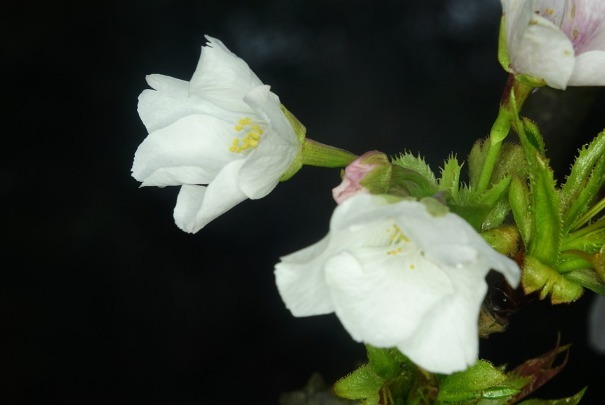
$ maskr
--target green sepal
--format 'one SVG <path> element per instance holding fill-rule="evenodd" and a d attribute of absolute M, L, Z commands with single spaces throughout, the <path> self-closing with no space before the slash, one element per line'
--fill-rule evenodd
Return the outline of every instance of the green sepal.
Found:
<path fill-rule="evenodd" d="M 289 179 L 293 176 L 302 168 L 303 162 L 303 157 L 302 150 L 306 136 L 306 127 L 282 104 L 280 104 L 281 110 L 284 115 L 289 122 L 299 142 L 300 146 L 299 152 L 293 161 L 284 173 L 280 179 L 280 181 L 285 181 Z"/>
<path fill-rule="evenodd" d="M 482 399 L 488 399 L 493 400 L 510 398 L 520 392 L 527 382 L 526 378 L 506 374 L 503 369 L 498 368 L 484 360 L 479 360 L 474 365 L 463 371 L 451 374 L 440 381 L 439 388 L 438 400 L 445 404 L 454 403 L 476 403 Z"/>
<path fill-rule="evenodd" d="M 573 396 L 559 399 L 545 400 L 547 399 L 529 399 L 519 403 L 519 405 L 575 405 L 579 404 L 587 388 L 588 387 L 584 387 L 584 388 Z"/>
<path fill-rule="evenodd" d="M 498 41 L 498 60 L 501 65 L 506 72 L 511 72 L 510 61 L 510 57 L 508 51 L 508 45 L 506 27 L 506 23 L 505 16 L 503 15 L 500 22 L 500 27 Z"/>
<path fill-rule="evenodd" d="M 300 143 L 302 144 L 306 137 L 306 127 L 286 108 L 282 103 L 280 106 L 283 114 L 288 120 L 290 124 L 293 129 L 296 136 Z"/>
<path fill-rule="evenodd" d="M 541 300 L 549 296 L 552 304 L 569 303 L 575 301 L 581 297 L 584 291 L 583 287 L 579 284 L 565 277 L 548 265 L 543 263 L 535 257 L 529 256 L 525 256 L 522 268 L 522 273 L 521 282 L 526 296 L 537 291 Z"/>
<path fill-rule="evenodd" d="M 298 154 L 279 180 L 284 181 L 289 179 L 300 170 L 303 165 L 308 165 L 331 168 L 344 167 L 357 158 L 357 156 L 345 150 L 335 147 L 323 144 L 306 138 L 306 128 L 282 103 L 281 108 L 282 112 L 289 122 L 300 144 L 300 148 Z"/>
<path fill-rule="evenodd" d="M 542 87 L 546 85 L 546 81 L 543 79 L 524 74 L 519 74 L 515 75 L 515 80 L 516 80 L 520 83 L 526 86 L 534 88 L 537 87 Z"/>

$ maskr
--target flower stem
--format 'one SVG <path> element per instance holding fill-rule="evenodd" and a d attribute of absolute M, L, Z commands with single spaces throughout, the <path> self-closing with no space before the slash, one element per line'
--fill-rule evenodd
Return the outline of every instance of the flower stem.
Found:
<path fill-rule="evenodd" d="M 339 148 L 327 145 L 306 138 L 302 148 L 302 164 L 305 165 L 315 166 L 331 168 L 344 167 L 356 159 L 358 156 Z"/>
<path fill-rule="evenodd" d="M 489 185 L 493 171 L 498 159 L 502 143 L 507 137 L 511 127 L 511 122 L 513 115 L 518 113 L 527 97 L 534 88 L 515 80 L 514 75 L 510 74 L 504 90 L 500 105 L 498 115 L 491 129 L 485 157 L 482 167 L 477 187 L 478 191 L 486 191 Z M 514 108 L 510 101 L 512 95 L 514 95 L 516 106 L 516 111 L 513 111 Z"/>

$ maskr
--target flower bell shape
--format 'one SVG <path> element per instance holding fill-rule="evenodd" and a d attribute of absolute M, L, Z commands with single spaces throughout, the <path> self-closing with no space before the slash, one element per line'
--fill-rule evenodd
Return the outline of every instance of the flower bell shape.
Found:
<path fill-rule="evenodd" d="M 211 221 L 244 200 L 263 198 L 274 188 L 300 152 L 302 143 L 282 110 L 279 98 L 264 85 L 243 60 L 232 53 L 217 39 L 206 37 L 209 43 L 203 47 L 197 68 L 189 82 L 157 74 L 147 76 L 147 82 L 152 88 L 143 91 L 139 97 L 138 112 L 149 134 L 136 151 L 131 175 L 145 186 L 181 186 L 174 211 L 174 218 L 178 228 L 194 234 Z"/>
<path fill-rule="evenodd" d="M 396 347 L 418 365 L 431 372 L 450 373 L 465 369 L 476 361 L 478 354 L 478 319 L 481 305 L 487 290 L 485 276 L 492 269 L 502 273 L 511 286 L 518 286 L 521 271 L 515 262 L 492 249 L 467 222 L 433 199 L 407 200 L 390 203 L 380 195 L 358 194 L 338 205 L 332 215 L 329 234 L 319 242 L 282 258 L 275 268 L 276 283 L 281 297 L 292 314 L 297 317 L 335 313 L 354 340 L 378 347 Z"/>
<path fill-rule="evenodd" d="M 511 73 L 526 75 L 543 81 L 551 87 L 564 90 L 567 86 L 598 86 L 605 85 L 605 2 L 598 0 L 501 0 L 503 9 L 509 65 Z"/>

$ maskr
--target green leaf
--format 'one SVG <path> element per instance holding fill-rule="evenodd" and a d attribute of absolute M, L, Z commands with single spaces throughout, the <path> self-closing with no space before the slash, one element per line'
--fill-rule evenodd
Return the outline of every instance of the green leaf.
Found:
<path fill-rule="evenodd" d="M 598 252 L 605 243 L 605 218 L 602 218 L 597 221 L 566 236 L 563 240 L 561 247 L 561 251 L 570 250 L 581 250 L 590 253 Z"/>
<path fill-rule="evenodd" d="M 515 144 L 508 142 L 503 142 L 500 152 L 500 156 L 494 170 L 491 181 L 496 182 L 510 176 L 515 175 L 522 177 L 526 177 L 528 172 L 527 164 L 523 149 L 520 145 Z"/>
<path fill-rule="evenodd" d="M 483 360 L 480 360 L 472 366 L 464 371 L 452 374 L 444 378 L 439 385 L 439 391 L 438 400 L 447 403 L 454 403 L 484 398 L 494 399 L 501 398 L 508 398 L 518 393 L 526 383 L 526 378 L 510 377 L 502 370 Z"/>
<path fill-rule="evenodd" d="M 511 182 L 509 190 L 509 202 L 513 215 L 514 220 L 518 228 L 524 243 L 527 246 L 531 240 L 533 227 L 532 224 L 533 217 L 530 213 L 530 207 L 531 201 L 529 189 L 526 182 L 517 176 L 513 176 Z"/>
<path fill-rule="evenodd" d="M 390 402 L 385 403 L 394 404 L 393 400 L 406 397 L 418 374 L 418 368 L 405 356 L 395 348 L 376 348 L 370 345 L 366 345 L 368 363 L 362 366 L 347 376 L 337 381 L 334 386 L 335 394 L 342 398 L 362 401 L 366 405 L 384 404 L 385 398 Z"/>
<path fill-rule="evenodd" d="M 402 197 L 409 196 L 420 198 L 431 196 L 437 192 L 437 188 L 433 182 L 434 179 L 424 177 L 423 174 L 417 171 L 395 165 L 384 168 L 379 168 L 368 174 L 367 178 L 371 178 L 374 172 L 379 173 L 386 169 L 390 170 L 389 176 L 390 176 L 388 187 L 384 193 Z M 360 184 L 365 185 L 366 178 Z"/>
<path fill-rule="evenodd" d="M 564 230 L 574 230 L 586 223 L 601 212 L 604 207 L 602 201 L 591 208 L 591 206 L 597 199 L 603 185 L 605 177 L 605 155 L 598 160 L 594 169 L 567 209 L 563 213 L 563 220 Z"/>
<path fill-rule="evenodd" d="M 465 187 L 461 188 L 458 197 L 457 201 L 448 201 L 448 205 L 451 210 L 463 218 L 476 229 L 480 231 L 499 226 L 504 218 L 509 209 L 508 205 L 505 201 L 503 206 L 498 204 L 505 198 L 510 181 L 510 177 L 501 180 L 492 186 L 489 190 L 482 192 Z"/>
<path fill-rule="evenodd" d="M 442 190 L 448 191 L 454 200 L 457 200 L 458 196 L 458 192 L 460 184 L 460 173 L 462 167 L 454 156 L 450 156 L 445 163 L 443 168 L 441 170 L 441 177 L 439 180 L 439 189 Z"/>
<path fill-rule="evenodd" d="M 475 142 L 472 148 L 468 158 L 469 170 L 469 178 L 470 186 L 474 189 L 478 187 L 478 185 L 481 173 L 487 154 L 489 142 L 489 138 L 487 139 L 480 139 Z"/>
<path fill-rule="evenodd" d="M 584 387 L 581 391 L 574 395 L 570 397 L 558 399 L 551 400 L 539 399 L 529 399 L 518 404 L 521 405 L 575 405 L 579 404 L 587 388 L 588 387 Z"/>
<path fill-rule="evenodd" d="M 366 345 L 366 349 L 369 363 L 379 375 L 387 379 L 389 378 L 393 378 L 401 374 L 404 369 L 414 369 L 416 368 L 410 360 L 395 348 L 376 348 L 370 345 Z"/>
<path fill-rule="evenodd" d="M 553 173 L 544 154 L 544 143 L 536 125 L 528 119 L 521 121 L 517 116 L 513 121 L 513 125 L 519 136 L 528 163 L 530 198 L 530 216 L 532 225 L 531 238 L 527 249 L 530 254 L 544 263 L 552 265 L 557 261 L 561 239 L 561 214 L 559 208 L 559 199 Z"/>
<path fill-rule="evenodd" d="M 425 179 L 436 189 L 438 184 L 433 172 L 423 158 L 419 156 L 415 156 L 409 152 L 404 152 L 397 157 L 393 158 L 391 162 L 393 164 L 417 172 Z"/>
<path fill-rule="evenodd" d="M 582 286 L 564 277 L 557 271 L 532 256 L 525 256 L 523 266 L 522 277 L 521 281 L 525 294 L 529 294 L 539 291 L 539 298 L 543 299 L 550 295 L 551 303 L 555 304 L 572 302 L 581 297 L 584 291 Z"/>
<path fill-rule="evenodd" d="M 492 248 L 501 253 L 510 257 L 514 256 L 517 252 L 519 248 L 520 236 L 518 229 L 514 226 L 508 225 L 481 232 L 481 236 L 485 239 Z"/>
<path fill-rule="evenodd" d="M 334 391 L 337 396 L 348 399 L 357 400 L 365 400 L 366 405 L 374 405 L 379 403 L 380 397 L 380 391 L 385 383 L 385 379 L 379 375 L 371 365 L 366 364 L 339 380 L 334 385 Z"/>
<path fill-rule="evenodd" d="M 599 160 L 603 160 L 602 158 L 605 153 L 605 131 L 603 131 L 588 145 L 584 145 L 580 150 L 572 166 L 570 173 L 567 177 L 566 182 L 562 185 L 560 193 L 560 203 L 562 211 L 567 213 L 570 207 L 575 201 L 580 200 L 586 202 L 594 199 L 598 191 L 593 188 L 587 189 L 586 184 L 588 181 L 589 177 L 601 177 L 604 173 L 602 167 L 597 173 L 593 172 Z M 569 217 L 565 214 L 566 224 L 575 217 Z"/>
<path fill-rule="evenodd" d="M 592 291 L 598 294 L 605 296 L 605 283 L 601 277 L 592 269 L 584 268 L 586 269 L 575 270 L 567 273 L 562 276 L 568 280 Z"/>

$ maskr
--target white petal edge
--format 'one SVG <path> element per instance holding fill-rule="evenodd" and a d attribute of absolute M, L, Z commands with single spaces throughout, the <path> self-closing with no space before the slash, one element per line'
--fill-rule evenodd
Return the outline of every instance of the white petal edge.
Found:
<path fill-rule="evenodd" d="M 281 262 L 276 264 L 274 273 L 279 293 L 287 308 L 291 311 L 293 315 L 298 317 L 328 314 L 334 312 L 334 308 L 325 279 L 324 267 L 326 249 L 330 240 L 326 237 L 320 241 L 308 247 L 290 255 L 281 258 Z"/>
<path fill-rule="evenodd" d="M 212 183 L 205 187 L 186 185 L 182 186 L 177 199 L 177 203 L 174 210 L 174 216 L 177 226 L 183 230 L 190 233 L 196 233 L 213 220 L 246 199 L 246 197 L 239 189 L 237 182 L 237 175 L 242 165 L 243 161 L 237 160 L 226 165 Z"/>

